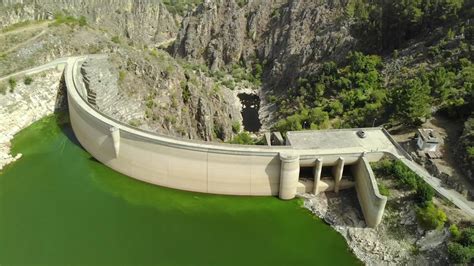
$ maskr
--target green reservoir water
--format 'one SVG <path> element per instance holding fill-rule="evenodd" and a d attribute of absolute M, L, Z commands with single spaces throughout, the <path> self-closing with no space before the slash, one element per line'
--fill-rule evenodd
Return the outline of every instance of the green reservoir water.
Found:
<path fill-rule="evenodd" d="M 209 195 L 172 190 L 151 185 L 134 180 L 105 167 L 95 160 L 77 144 L 69 124 L 60 116 L 50 116 L 36 123 L 19 133 L 13 141 L 13 153 L 23 152 L 23 158 L 5 168 L 0 174 L 0 265 L 39 263 L 48 265 L 57 264 L 135 265 L 139 264 L 158 265 L 349 265 L 360 264 L 347 248 L 346 243 L 340 235 L 300 206 L 300 201 L 282 201 L 273 197 L 241 197 Z"/>

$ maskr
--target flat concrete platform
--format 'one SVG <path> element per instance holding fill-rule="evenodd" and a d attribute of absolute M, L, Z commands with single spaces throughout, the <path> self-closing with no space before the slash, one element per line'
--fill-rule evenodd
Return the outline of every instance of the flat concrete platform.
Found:
<path fill-rule="evenodd" d="M 387 151 L 395 154 L 399 154 L 398 150 L 392 143 L 387 135 L 383 132 L 382 128 L 375 128 L 347 129 L 304 131 L 293 131 L 287 132 L 287 145 L 299 149 L 311 149 L 326 150 L 339 153 L 354 152 L 366 152 Z M 364 130 L 367 136 L 363 139 L 357 135 L 357 131 Z"/>

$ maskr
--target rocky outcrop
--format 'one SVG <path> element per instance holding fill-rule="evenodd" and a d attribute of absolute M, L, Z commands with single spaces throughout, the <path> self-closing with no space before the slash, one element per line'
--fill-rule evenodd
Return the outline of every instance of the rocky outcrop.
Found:
<path fill-rule="evenodd" d="M 6 165 L 20 158 L 21 154 L 14 155 L 10 154 L 10 142 L 17 133 L 43 117 L 51 114 L 57 109 L 62 108 L 65 97 L 65 90 L 59 89 L 61 79 L 62 71 L 51 70 L 32 76 L 33 84 L 26 85 L 18 79 L 22 77 L 13 77 L 18 83 L 13 90 L 9 89 L 4 95 L 0 94 L 0 170 Z M 2 87 L 5 84 L 0 84 Z"/>
<path fill-rule="evenodd" d="M 309 194 L 299 195 L 305 199 L 303 206 L 325 221 L 345 238 L 352 252 L 366 265 L 413 265 L 417 264 L 424 265 L 432 264 L 437 265 L 443 265 L 447 264 L 446 254 L 444 252 L 444 243 L 449 235 L 448 230 L 434 230 L 425 232 L 418 230 L 408 235 L 403 229 L 405 227 L 416 227 L 416 221 L 415 212 L 410 204 L 406 204 L 399 213 L 386 213 L 383 222 L 375 228 L 367 228 L 365 224 L 361 210 L 352 204 L 355 200 L 355 195 L 351 195 L 349 191 L 345 191 L 336 195 L 332 193 L 321 193 L 316 196 Z M 396 231 L 390 223 L 394 223 L 402 229 Z M 397 218 L 391 217 L 394 214 Z"/>
<path fill-rule="evenodd" d="M 32 20 L 51 19 L 59 12 L 65 15 L 71 15 L 77 18 L 81 16 L 85 16 L 88 23 L 96 27 L 116 35 L 127 37 L 131 42 L 150 46 L 169 39 L 175 37 L 177 30 L 177 22 L 178 18 L 169 13 L 165 6 L 158 0 L 90 0 L 86 1 L 76 0 L 9 0 L 0 2 L 0 29 L 16 23 Z"/>
<path fill-rule="evenodd" d="M 174 55 L 207 64 L 213 69 L 219 69 L 227 65 L 242 62 L 248 66 L 257 62 L 264 65 L 266 74 L 264 81 L 267 87 L 285 88 L 299 76 L 316 71 L 322 62 L 328 60 L 342 60 L 355 42 L 349 31 L 350 21 L 341 19 L 345 6 L 344 1 L 302 1 L 296 0 L 280 1 L 276 0 L 268 1 L 249 1 L 245 4 L 238 4 L 242 1 L 226 0 L 206 1 L 183 20 L 182 25 L 173 49 Z"/>
<path fill-rule="evenodd" d="M 222 86 L 218 86 L 213 80 L 198 72 L 184 69 L 172 58 L 161 51 L 156 56 L 144 57 L 138 54 L 128 52 L 121 55 L 113 56 L 109 59 L 90 59 L 84 63 L 81 71 L 83 75 L 86 88 L 95 95 L 93 103 L 99 111 L 126 123 L 150 131 L 168 135 L 192 139 L 213 140 L 229 140 L 232 136 L 232 122 L 241 120 L 240 109 L 240 104 L 235 102 L 234 97 L 230 90 Z M 160 60 L 161 64 L 155 63 L 154 60 Z"/>

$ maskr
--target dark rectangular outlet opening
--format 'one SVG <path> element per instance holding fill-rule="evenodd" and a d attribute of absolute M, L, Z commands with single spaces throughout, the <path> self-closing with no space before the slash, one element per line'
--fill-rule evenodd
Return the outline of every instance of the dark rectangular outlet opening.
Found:
<path fill-rule="evenodd" d="M 314 177 L 314 167 L 310 166 L 308 167 L 300 167 L 300 171 L 299 176 L 300 179 L 313 179 Z"/>
<path fill-rule="evenodd" d="M 333 179 L 332 170 L 332 166 L 323 166 L 322 169 L 321 175 L 321 179 Z"/>
<path fill-rule="evenodd" d="M 351 165 L 344 165 L 343 175 L 343 179 L 352 180 L 353 182 L 354 178 L 354 174 L 353 176 Z"/>

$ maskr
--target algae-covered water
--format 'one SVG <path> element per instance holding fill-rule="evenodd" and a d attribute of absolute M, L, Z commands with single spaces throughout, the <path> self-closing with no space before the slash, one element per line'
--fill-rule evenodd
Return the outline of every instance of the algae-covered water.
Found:
<path fill-rule="evenodd" d="M 13 154 L 23 152 L 23 158 L 5 168 L 0 174 L 0 265 L 21 264 L 58 264 L 135 265 L 139 264 L 158 265 L 351 265 L 360 263 L 351 253 L 342 237 L 328 226 L 301 207 L 298 201 L 282 201 L 273 197 L 240 197 L 209 195 L 167 189 L 140 182 L 113 171 L 95 160 L 79 146 L 64 115 L 44 118 L 18 134 L 13 142 Z"/>

